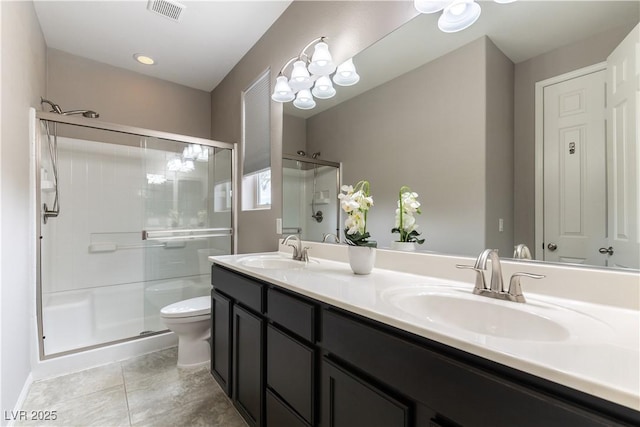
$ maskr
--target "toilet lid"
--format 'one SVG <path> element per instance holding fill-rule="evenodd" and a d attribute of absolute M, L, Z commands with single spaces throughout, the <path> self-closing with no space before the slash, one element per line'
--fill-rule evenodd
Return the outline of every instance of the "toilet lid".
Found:
<path fill-rule="evenodd" d="M 181 301 L 168 305 L 161 309 L 161 317 L 172 318 L 189 317 L 203 315 L 211 313 L 211 298 L 208 296 L 202 296 Z"/>

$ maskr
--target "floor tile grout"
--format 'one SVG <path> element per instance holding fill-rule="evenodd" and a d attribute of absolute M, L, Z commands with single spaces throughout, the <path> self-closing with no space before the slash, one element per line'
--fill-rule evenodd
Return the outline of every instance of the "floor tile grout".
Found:
<path fill-rule="evenodd" d="M 130 426 L 132 425 L 131 414 L 128 398 L 127 388 L 124 376 L 124 369 L 122 363 L 123 362 L 118 362 L 120 366 L 120 371 L 121 373 L 124 390 L 124 394 L 125 402 L 127 409 L 127 414 L 129 425 Z"/>

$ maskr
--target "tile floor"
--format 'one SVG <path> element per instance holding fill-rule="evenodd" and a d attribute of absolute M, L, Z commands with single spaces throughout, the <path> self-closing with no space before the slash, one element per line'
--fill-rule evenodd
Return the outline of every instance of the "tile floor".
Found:
<path fill-rule="evenodd" d="M 246 424 L 210 374 L 208 366 L 189 369 L 180 369 L 176 367 L 177 347 L 157 352 L 64 376 L 33 383 L 23 406 L 27 416 L 31 417 L 31 411 L 56 411 L 57 419 L 46 421 L 31 420 L 15 422 L 14 426 L 83 426 L 117 427 L 124 426 L 151 426 L 155 427 L 202 426 L 246 427 Z"/>

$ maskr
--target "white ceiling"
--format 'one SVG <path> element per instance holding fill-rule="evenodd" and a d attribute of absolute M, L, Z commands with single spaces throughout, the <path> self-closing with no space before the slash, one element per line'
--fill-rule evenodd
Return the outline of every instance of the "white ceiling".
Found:
<path fill-rule="evenodd" d="M 65 51 L 76 55 L 205 91 L 211 91 L 253 46 L 290 4 L 292 0 L 233 1 L 179 1 L 186 6 L 179 23 L 147 10 L 147 0 L 119 1 L 57 1 L 35 0 L 35 8 L 48 47 Z M 144 66 L 133 60 L 135 53 L 143 53 L 154 58 L 157 63 L 152 66 Z"/>

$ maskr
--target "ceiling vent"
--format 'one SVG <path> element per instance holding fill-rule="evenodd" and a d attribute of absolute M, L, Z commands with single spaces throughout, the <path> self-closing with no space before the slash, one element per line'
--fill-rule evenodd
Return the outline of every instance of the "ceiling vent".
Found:
<path fill-rule="evenodd" d="M 176 1 L 168 0 L 149 0 L 148 3 L 147 9 L 155 13 L 172 20 L 178 22 L 181 18 L 183 12 L 186 6 Z"/>

